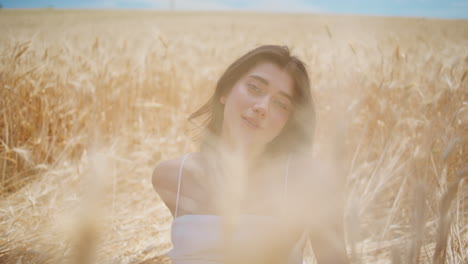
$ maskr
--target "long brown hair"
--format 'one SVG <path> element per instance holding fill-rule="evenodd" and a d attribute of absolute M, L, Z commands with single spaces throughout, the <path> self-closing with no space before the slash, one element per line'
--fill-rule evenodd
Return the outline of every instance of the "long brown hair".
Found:
<path fill-rule="evenodd" d="M 208 144 L 211 136 L 220 136 L 223 121 L 224 105 L 220 103 L 220 97 L 229 93 L 236 82 L 251 69 L 260 63 L 269 62 L 275 64 L 289 74 L 294 81 L 293 111 L 286 125 L 283 130 L 267 147 L 267 151 L 279 152 L 285 151 L 289 152 L 294 151 L 308 150 L 312 144 L 315 125 L 315 109 L 310 89 L 310 82 L 305 63 L 298 58 L 290 54 L 289 48 L 285 46 L 269 45 L 265 45 L 252 50 L 235 61 L 227 68 L 218 81 L 213 96 L 199 109 L 189 116 L 188 120 L 192 121 L 197 118 L 206 117 L 201 125 L 205 127 L 205 137 L 202 138 L 202 148 Z"/>

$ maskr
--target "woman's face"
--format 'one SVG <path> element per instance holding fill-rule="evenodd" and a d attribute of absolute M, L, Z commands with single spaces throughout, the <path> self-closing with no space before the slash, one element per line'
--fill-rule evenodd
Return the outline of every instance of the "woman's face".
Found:
<path fill-rule="evenodd" d="M 220 102 L 224 105 L 224 118 L 222 126 L 222 137 L 230 142 L 236 144 L 240 144 L 249 148 L 263 148 L 277 136 L 279 135 L 287 122 L 293 110 L 294 82 L 290 75 L 275 64 L 267 62 L 256 65 L 236 82 L 228 94 L 224 95 L 220 98 Z"/>

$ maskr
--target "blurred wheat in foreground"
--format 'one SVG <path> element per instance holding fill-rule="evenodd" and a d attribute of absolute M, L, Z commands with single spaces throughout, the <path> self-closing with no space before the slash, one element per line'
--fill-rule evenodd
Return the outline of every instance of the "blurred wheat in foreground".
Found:
<path fill-rule="evenodd" d="M 348 251 L 353 263 L 468 263 L 468 193 L 467 189 L 468 159 L 468 21 L 340 16 L 246 14 L 236 13 L 175 13 L 132 11 L 110 11 L 0 10 L 0 216 L 0 263 L 170 263 L 163 255 L 171 248 L 169 237 L 171 216 L 152 189 L 150 175 L 157 162 L 197 148 L 187 132 L 187 116 L 208 99 L 220 74 L 234 59 L 260 44 L 285 44 L 308 63 L 318 110 L 318 127 L 314 153 L 318 157 L 336 143 L 329 131 L 336 131 L 343 139 L 335 164 L 342 166 L 347 183 L 346 228 Z M 314 261 L 310 248 L 305 251 L 308 263 Z"/>

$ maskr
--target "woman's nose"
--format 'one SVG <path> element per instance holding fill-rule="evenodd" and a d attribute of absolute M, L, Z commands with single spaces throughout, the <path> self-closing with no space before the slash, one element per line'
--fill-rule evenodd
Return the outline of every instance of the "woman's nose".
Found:
<path fill-rule="evenodd" d="M 255 103 L 255 104 L 253 108 L 254 113 L 263 118 L 264 117 L 266 116 L 268 109 L 268 98 L 264 98 Z"/>

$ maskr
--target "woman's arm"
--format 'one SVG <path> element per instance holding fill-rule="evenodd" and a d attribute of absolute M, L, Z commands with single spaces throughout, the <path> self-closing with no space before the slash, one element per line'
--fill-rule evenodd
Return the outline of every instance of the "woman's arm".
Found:
<path fill-rule="evenodd" d="M 152 176 L 152 184 L 154 189 L 164 203 L 170 210 L 172 215 L 174 215 L 176 199 L 177 199 L 177 160 L 167 160 L 159 163 L 154 170 Z"/>
<path fill-rule="evenodd" d="M 154 170 L 152 176 L 152 183 L 153 187 L 169 210 L 174 217 L 175 215 L 177 197 L 179 199 L 178 216 L 188 213 L 201 211 L 196 201 L 191 198 L 191 194 L 186 187 L 183 191 L 181 187 L 181 189 L 178 197 L 177 196 L 180 168 L 182 160 L 182 156 L 175 159 L 163 161 L 158 164 Z M 182 181 L 181 186 L 189 186 L 191 185 L 186 174 Z"/>
<path fill-rule="evenodd" d="M 330 217 L 318 225 L 314 228 L 311 228 L 309 236 L 313 250 L 315 256 L 318 264 L 335 263 L 349 263 L 345 241 L 343 219 L 343 215 L 342 210 L 337 210 L 332 218 Z"/>
<path fill-rule="evenodd" d="M 296 201 L 302 200 L 301 206 L 299 206 L 302 218 L 301 222 L 309 232 L 309 238 L 318 264 L 335 263 L 349 263 L 345 242 L 344 227 L 345 182 L 340 173 L 337 165 L 327 161 L 320 161 L 314 160 L 312 163 L 308 157 L 296 160 L 296 165 L 294 171 L 296 179 L 300 179 L 294 184 L 298 191 L 299 197 L 296 197 Z"/>

